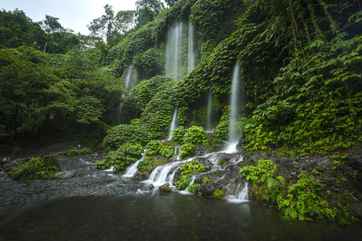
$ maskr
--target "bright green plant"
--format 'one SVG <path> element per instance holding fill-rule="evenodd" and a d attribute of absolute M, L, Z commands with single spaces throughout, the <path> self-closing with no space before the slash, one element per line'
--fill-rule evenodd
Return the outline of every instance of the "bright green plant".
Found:
<path fill-rule="evenodd" d="M 50 158 L 34 157 L 29 160 L 21 163 L 12 168 L 9 172 L 9 176 L 10 176 L 15 179 L 20 180 L 48 179 L 53 178 L 54 178 L 56 173 L 60 171 L 60 168 L 58 164 L 55 159 Z"/>
<path fill-rule="evenodd" d="M 185 133 L 183 139 L 183 143 L 187 144 L 202 145 L 206 145 L 207 143 L 207 136 L 205 130 L 201 127 L 195 126 L 191 126 L 193 127 L 188 128 Z"/>
<path fill-rule="evenodd" d="M 205 171 L 206 169 L 206 167 L 201 163 L 195 160 L 193 160 L 191 161 L 186 163 L 181 166 L 179 172 L 180 172 L 180 176 L 178 177 L 176 181 L 176 185 L 177 189 L 182 190 L 186 189 L 189 185 L 191 181 L 192 175 L 194 175 Z"/>
<path fill-rule="evenodd" d="M 327 219 L 332 220 L 336 218 L 336 208 L 332 208 L 324 198 L 322 197 L 320 184 L 312 177 L 304 173 L 299 176 L 299 177 L 296 183 L 289 186 L 287 191 L 286 197 L 278 199 L 278 207 L 282 212 L 285 217 L 302 221 L 309 221 L 319 219 Z"/>
<path fill-rule="evenodd" d="M 115 167 L 116 172 L 122 172 L 126 170 L 126 168 L 134 162 L 141 158 L 143 152 L 143 148 L 140 144 L 126 143 L 122 145 L 115 151 L 111 151 L 105 156 L 104 160 L 98 161 L 97 164 L 97 168 L 102 169 L 106 169 L 111 167 Z"/>
<path fill-rule="evenodd" d="M 195 153 L 197 146 L 193 144 L 183 144 L 181 147 L 181 158 L 183 159 L 187 157 L 189 157 L 195 154 Z"/>
<path fill-rule="evenodd" d="M 216 189 L 215 189 L 212 194 L 212 197 L 216 199 L 220 199 L 219 200 L 223 199 L 225 195 L 225 191 L 222 189 L 218 189 L 220 188 Z"/>

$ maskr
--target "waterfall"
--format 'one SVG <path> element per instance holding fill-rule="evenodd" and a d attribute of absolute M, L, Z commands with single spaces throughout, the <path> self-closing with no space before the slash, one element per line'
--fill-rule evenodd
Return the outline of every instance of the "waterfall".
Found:
<path fill-rule="evenodd" d="M 133 74 L 133 69 L 134 69 L 133 65 L 130 65 L 127 70 L 125 81 L 125 88 L 128 89 L 132 86 L 133 82 L 132 84 L 133 80 L 132 82 L 133 78 L 132 80 Z"/>
<path fill-rule="evenodd" d="M 194 184 L 196 180 L 196 176 L 192 176 L 191 180 L 189 184 L 184 190 L 178 192 L 181 194 L 186 195 L 190 195 L 193 193 L 189 191 L 189 188 Z"/>
<path fill-rule="evenodd" d="M 167 140 L 170 141 L 172 140 L 173 136 L 173 132 L 177 127 L 177 108 L 176 108 L 173 114 L 172 120 L 170 126 L 169 131 L 169 135 Z"/>
<path fill-rule="evenodd" d="M 241 137 L 241 133 L 238 126 L 238 122 L 240 118 L 240 83 L 240 65 L 241 64 L 237 63 L 234 67 L 232 79 L 231 94 L 230 101 L 230 105 L 229 128 L 229 136 L 228 143 L 227 147 L 225 151 L 229 153 L 234 153 L 238 151 L 237 147 L 239 142 L 239 140 Z"/>
<path fill-rule="evenodd" d="M 127 178 L 131 178 L 135 176 L 138 170 L 138 166 L 144 159 L 145 151 L 144 154 L 143 154 L 141 159 L 140 159 L 130 166 L 128 167 L 124 175 L 122 175 L 122 177 Z"/>
<path fill-rule="evenodd" d="M 240 184 L 239 189 L 235 194 L 236 195 L 231 195 L 226 198 L 227 201 L 230 202 L 235 203 L 239 203 L 248 202 L 248 183 L 246 182 L 242 188 L 240 188 L 241 186 Z"/>
<path fill-rule="evenodd" d="M 152 184 L 156 188 L 168 183 L 172 186 L 173 184 L 173 179 L 175 175 L 176 171 L 176 167 L 177 168 L 181 165 L 187 161 L 177 161 L 175 162 L 167 163 L 167 164 L 160 166 L 159 166 L 153 170 L 148 179 L 144 182 L 148 184 Z"/>
<path fill-rule="evenodd" d="M 194 28 L 192 23 L 190 22 L 189 21 L 188 28 L 188 64 L 187 69 L 188 73 L 191 73 L 195 66 L 195 54 L 194 37 Z"/>
<path fill-rule="evenodd" d="M 176 160 L 181 160 L 181 147 L 178 145 L 176 145 L 175 148 L 175 153 L 174 154 L 176 158 Z"/>
<path fill-rule="evenodd" d="M 212 93 L 210 89 L 208 96 L 207 109 L 207 121 L 206 128 L 207 132 L 211 132 L 212 130 L 212 111 L 213 109 L 212 106 L 213 108 L 212 104 L 213 106 L 212 99 Z"/>
<path fill-rule="evenodd" d="M 165 68 L 166 76 L 177 80 L 181 79 L 182 75 L 182 67 L 181 69 L 182 63 L 182 43 L 183 35 L 182 37 L 183 29 L 183 24 L 181 23 L 176 23 L 169 29 L 167 34 L 166 53 L 166 63 Z"/>

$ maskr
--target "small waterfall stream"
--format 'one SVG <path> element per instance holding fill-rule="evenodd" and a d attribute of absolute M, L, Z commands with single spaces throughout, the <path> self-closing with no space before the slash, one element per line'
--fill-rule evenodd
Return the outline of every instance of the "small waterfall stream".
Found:
<path fill-rule="evenodd" d="M 195 52 L 194 35 L 194 28 L 192 23 L 190 22 L 189 21 L 188 28 L 188 65 L 187 72 L 190 73 L 191 73 L 195 66 L 195 59 L 196 61 Z"/>
<path fill-rule="evenodd" d="M 229 135 L 228 144 L 226 148 L 225 152 L 230 153 L 234 153 L 238 151 L 237 147 L 240 139 L 241 135 L 238 125 L 238 122 L 240 118 L 240 64 L 236 63 L 234 67 L 232 78 L 231 94 L 230 99 L 230 105 L 229 128 Z"/>
<path fill-rule="evenodd" d="M 166 46 L 166 61 L 165 68 L 166 76 L 171 78 L 177 80 L 181 79 L 182 75 L 182 54 L 182 50 L 183 28 L 183 23 L 180 22 L 175 24 L 168 30 Z"/>
<path fill-rule="evenodd" d="M 177 108 L 176 108 L 173 114 L 172 120 L 170 125 L 168 139 L 166 140 L 171 141 L 173 137 L 173 133 L 174 131 L 177 127 L 177 112 L 178 112 Z"/>
<path fill-rule="evenodd" d="M 138 165 L 144 160 L 145 152 L 144 152 L 141 159 L 140 159 L 130 166 L 128 167 L 125 173 L 125 174 L 122 175 L 122 177 L 127 178 L 131 178 L 135 176 L 138 170 Z"/>
<path fill-rule="evenodd" d="M 248 202 L 248 184 L 249 183 L 245 182 L 244 186 L 240 185 L 239 186 L 238 190 L 236 190 L 236 194 L 235 195 L 231 195 L 227 197 L 226 198 L 227 201 L 233 203 L 239 203 Z"/>
<path fill-rule="evenodd" d="M 211 131 L 212 133 L 212 114 L 213 108 L 212 97 L 212 93 L 210 89 L 208 96 L 207 107 L 207 118 L 206 131 L 210 133 Z"/>
<path fill-rule="evenodd" d="M 132 86 L 133 82 L 133 75 L 134 69 L 133 65 L 130 65 L 127 70 L 127 72 L 125 78 L 125 87 L 127 90 Z"/>
<path fill-rule="evenodd" d="M 165 184 L 170 184 L 168 185 L 173 186 L 173 183 L 175 175 L 177 170 L 176 169 L 180 166 L 188 161 L 192 161 L 188 159 L 184 161 L 176 161 L 172 162 L 156 167 L 152 172 L 149 177 L 144 183 L 148 184 L 152 184 L 155 188 L 157 188 Z"/>

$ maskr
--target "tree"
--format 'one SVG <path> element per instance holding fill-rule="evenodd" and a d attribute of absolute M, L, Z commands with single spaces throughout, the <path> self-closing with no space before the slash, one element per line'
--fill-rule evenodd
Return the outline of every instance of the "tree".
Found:
<path fill-rule="evenodd" d="M 45 19 L 43 22 L 41 22 L 43 28 L 47 33 L 60 32 L 64 31 L 65 30 L 61 24 L 58 22 L 59 18 L 54 17 L 46 14 Z"/>
<path fill-rule="evenodd" d="M 119 11 L 116 15 L 111 5 L 104 5 L 105 12 L 102 16 L 93 20 L 88 27 L 88 28 L 93 36 L 101 37 L 106 39 L 107 43 L 109 43 L 113 41 L 120 36 L 121 36 L 128 32 L 132 25 L 134 21 L 134 11 Z"/>
<path fill-rule="evenodd" d="M 14 48 L 18 47 L 22 45 L 31 46 L 35 48 L 39 49 L 43 48 L 45 41 L 45 33 L 41 27 L 38 23 L 34 23 L 31 19 L 27 17 L 23 11 L 17 9 L 13 11 L 0 10 L 0 48 Z"/>
<path fill-rule="evenodd" d="M 137 0 L 136 5 L 136 18 L 137 26 L 141 26 L 153 20 L 161 11 L 164 7 L 163 3 L 161 1 L 157 0 Z"/>

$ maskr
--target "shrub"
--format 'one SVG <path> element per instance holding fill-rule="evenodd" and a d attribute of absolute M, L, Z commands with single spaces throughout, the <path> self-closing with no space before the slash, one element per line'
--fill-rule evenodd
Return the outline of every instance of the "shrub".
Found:
<path fill-rule="evenodd" d="M 113 166 L 115 168 L 116 172 L 122 172 L 126 170 L 129 165 L 138 160 L 142 157 L 143 149 L 141 145 L 139 144 L 127 143 L 122 145 L 115 151 L 110 151 L 105 157 L 105 159 L 97 162 L 97 168 L 101 169 L 105 169 L 109 168 Z"/>
<path fill-rule="evenodd" d="M 186 144 L 202 145 L 206 145 L 207 143 L 207 136 L 205 130 L 201 127 L 195 126 L 193 126 L 187 129 L 183 138 L 183 143 Z"/>
<path fill-rule="evenodd" d="M 106 150 L 115 150 L 118 148 L 123 144 L 128 143 L 126 142 L 140 143 L 141 145 L 145 145 L 149 139 L 148 136 L 147 132 L 139 125 L 133 124 L 122 124 L 112 128 L 107 131 L 107 135 L 105 137 L 103 141 L 103 146 L 104 146 Z"/>
<path fill-rule="evenodd" d="M 181 147 L 181 158 L 184 159 L 184 158 L 189 157 L 195 154 L 196 149 L 196 145 L 192 144 L 183 144 Z"/>
<path fill-rule="evenodd" d="M 294 220 L 307 221 L 324 219 L 333 220 L 336 218 L 337 210 L 329 205 L 328 201 L 323 198 L 321 191 L 321 187 L 317 180 L 311 176 L 304 173 L 300 174 L 296 183 L 287 185 L 283 177 L 281 176 L 276 176 L 277 166 L 270 160 L 259 160 L 255 166 L 246 166 L 241 169 L 241 173 L 253 186 L 252 190 L 256 197 L 275 205 L 283 214 L 286 218 Z"/>
<path fill-rule="evenodd" d="M 181 166 L 179 172 L 180 172 L 180 176 L 178 177 L 176 181 L 176 185 L 177 189 L 182 190 L 186 189 L 189 185 L 191 181 L 192 176 L 199 173 L 204 172 L 206 168 L 205 167 L 203 164 L 195 160 L 193 160 L 191 161 L 186 163 Z"/>
<path fill-rule="evenodd" d="M 303 173 L 299 177 L 296 183 L 293 184 L 288 187 L 288 191 L 286 197 L 278 199 L 278 207 L 282 212 L 284 216 L 290 219 L 294 219 L 302 221 L 307 220 L 311 221 L 317 219 L 327 219 L 332 220 L 336 218 L 336 209 L 330 207 L 327 201 L 321 196 L 320 189 L 320 184 L 312 177 Z"/>
<path fill-rule="evenodd" d="M 183 143 L 183 139 L 186 131 L 184 127 L 183 126 L 179 126 L 181 127 L 176 128 L 173 133 L 173 137 L 172 141 L 173 141 L 178 144 L 182 144 Z"/>
<path fill-rule="evenodd" d="M 60 169 L 58 164 L 55 159 L 48 158 L 34 157 L 29 160 L 19 164 L 12 168 L 9 172 L 9 176 L 10 176 L 15 179 L 26 180 L 42 179 L 46 179 L 53 178 L 58 171 L 60 171 Z"/>
<path fill-rule="evenodd" d="M 160 49 L 151 48 L 146 51 L 135 56 L 134 60 L 134 64 L 137 69 L 139 75 L 138 75 L 140 79 L 147 79 L 162 73 L 163 67 L 164 66 L 162 52 Z"/>

